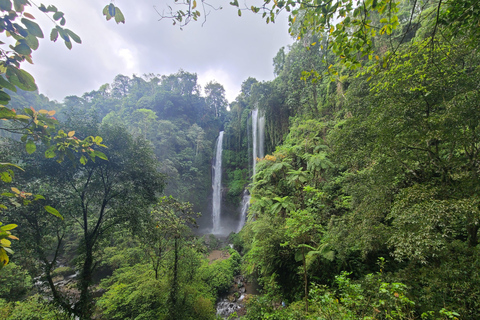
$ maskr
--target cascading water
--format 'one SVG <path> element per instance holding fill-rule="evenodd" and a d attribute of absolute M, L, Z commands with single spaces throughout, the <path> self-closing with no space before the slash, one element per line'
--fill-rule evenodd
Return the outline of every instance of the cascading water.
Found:
<path fill-rule="evenodd" d="M 252 145 L 253 165 L 252 163 L 253 172 L 252 179 L 255 175 L 256 173 L 255 164 L 256 166 L 257 152 L 257 135 L 258 115 L 258 109 L 254 109 L 252 112 L 252 117 L 251 115 L 252 123 Z"/>
<path fill-rule="evenodd" d="M 252 133 L 253 167 L 253 173 L 252 180 L 256 173 L 255 165 L 256 167 L 257 158 L 264 158 L 264 145 L 265 119 L 264 115 L 260 114 L 258 109 L 254 109 L 252 112 Z"/>
<path fill-rule="evenodd" d="M 257 124 L 258 130 L 258 157 L 262 159 L 265 155 L 264 149 L 265 133 L 265 117 L 262 112 L 258 117 L 258 126 Z"/>
<path fill-rule="evenodd" d="M 220 231 L 221 202 L 221 192 L 222 170 L 222 166 L 223 136 L 224 132 L 222 130 L 219 134 L 217 141 L 215 158 L 214 161 L 213 173 L 212 186 L 213 190 L 212 207 L 212 212 L 213 226 L 212 233 L 219 233 Z"/>
<path fill-rule="evenodd" d="M 245 224 L 246 220 L 251 197 L 248 191 L 248 190 L 245 189 L 243 193 L 241 205 L 241 211 L 240 218 L 237 230 L 236 231 L 237 233 L 241 231 L 241 230 Z"/>
<path fill-rule="evenodd" d="M 251 114 L 252 126 L 252 153 L 253 159 L 252 164 L 253 168 L 252 181 L 256 173 L 255 165 L 256 167 L 257 158 L 263 158 L 265 155 L 264 149 L 265 129 L 265 117 L 258 109 L 254 109 Z M 245 224 L 251 197 L 246 188 L 243 193 L 241 207 L 239 225 L 238 223 L 237 233 L 241 230 Z"/>

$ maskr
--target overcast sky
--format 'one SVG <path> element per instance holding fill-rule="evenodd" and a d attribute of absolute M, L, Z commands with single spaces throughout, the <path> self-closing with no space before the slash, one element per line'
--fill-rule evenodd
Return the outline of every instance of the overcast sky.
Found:
<path fill-rule="evenodd" d="M 202 28 L 202 22 L 193 22 L 181 30 L 170 21 L 164 20 L 160 21 L 154 6 L 160 11 L 173 4 L 171 0 L 118 0 L 114 3 L 123 11 L 127 23 L 118 25 L 112 20 L 107 22 L 102 14 L 102 10 L 109 0 L 46 0 L 45 4 L 53 4 L 65 13 L 67 21 L 66 27 L 77 33 L 82 39 L 82 45 L 74 45 L 70 52 L 59 39 L 56 44 L 49 41 L 49 31 L 54 24 L 36 10 L 30 10 L 42 26 L 46 37 L 40 44 L 40 48 L 33 54 L 34 65 L 23 65 L 35 78 L 40 92 L 52 99 L 62 101 L 65 96 L 82 94 L 99 88 L 102 84 L 111 83 L 117 74 L 126 75 L 152 73 L 163 75 L 174 73 L 181 68 L 186 71 L 198 74 L 199 82 L 203 87 L 209 80 L 216 80 L 225 87 L 228 100 L 232 102 L 239 92 L 241 83 L 250 76 L 260 80 L 273 80 L 272 59 L 281 47 L 292 43 L 288 30 L 286 15 L 274 24 L 266 24 L 262 17 L 249 12 L 243 12 L 242 17 L 238 17 L 237 10 L 229 5 L 228 1 L 214 0 L 222 5 L 223 9 L 218 11 L 212 11 Z"/>

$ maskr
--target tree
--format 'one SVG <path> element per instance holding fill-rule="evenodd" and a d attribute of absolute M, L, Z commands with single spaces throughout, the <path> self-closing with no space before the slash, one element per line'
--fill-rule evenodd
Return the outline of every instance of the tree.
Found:
<path fill-rule="evenodd" d="M 180 286 L 179 275 L 179 268 L 181 243 L 186 237 L 192 226 L 196 226 L 195 216 L 199 215 L 192 210 L 192 206 L 188 203 L 183 203 L 171 197 L 162 197 L 152 211 L 152 216 L 153 224 L 155 224 L 153 238 L 149 241 L 151 244 L 150 248 L 156 255 L 151 257 L 157 277 L 159 260 L 161 259 L 166 249 L 161 243 L 167 242 L 173 242 L 173 263 L 171 285 L 169 295 L 169 312 L 171 319 L 178 319 L 181 312 L 178 303 Z"/>
<path fill-rule="evenodd" d="M 48 111 L 43 109 L 36 111 L 33 107 L 24 109 L 24 114 L 19 114 L 15 110 L 0 106 L 0 118 L 10 122 L 7 126 L 0 129 L 11 133 L 22 134 L 21 140 L 25 142 L 25 146 L 27 153 L 31 154 L 35 152 L 37 148 L 37 143 L 41 142 L 49 147 L 44 152 L 45 158 L 57 158 L 57 162 L 62 162 L 65 157 L 74 160 L 76 152 L 82 154 L 80 158 L 80 163 L 85 164 L 89 159 L 93 161 L 98 157 L 107 160 L 106 156 L 101 152 L 92 148 L 93 146 L 106 147 L 102 143 L 102 138 L 90 136 L 80 139 L 75 136 L 75 131 L 70 131 L 67 133 L 62 130 L 55 132 L 55 128 L 59 123 L 53 116 L 56 111 Z M 0 210 L 8 210 L 7 205 L 14 206 L 28 205 L 33 201 L 44 199 L 42 195 L 34 195 L 28 192 L 22 191 L 15 187 L 11 187 L 11 192 L 3 192 L 2 196 L 9 199 L 9 203 L 0 203 Z M 11 242 L 6 238 L 18 240 L 18 238 L 12 235 L 10 231 L 18 226 L 15 224 L 11 224 L 1 227 L 0 240 L 0 268 L 7 264 L 9 260 L 7 253 L 14 253 L 10 248 Z M 19 166 L 9 163 L 0 163 L 1 179 L 4 183 L 12 183 L 14 176 L 14 171 L 10 168 L 16 168 L 22 170 Z M 50 206 L 44 206 L 45 210 L 61 218 L 63 218 L 58 211 Z"/>
<path fill-rule="evenodd" d="M 206 100 L 208 107 L 214 110 L 215 119 L 224 115 L 226 111 L 227 101 L 225 97 L 225 90 L 222 85 L 216 82 L 211 81 L 205 86 Z"/>
<path fill-rule="evenodd" d="M 43 234 L 48 228 L 38 228 L 44 218 L 28 211 L 23 212 L 26 229 L 21 237 L 40 236 L 29 241 L 36 255 L 43 263 L 45 275 L 55 301 L 63 307 L 65 311 L 84 319 L 90 319 L 92 303 L 90 289 L 93 275 L 98 263 L 97 251 L 101 243 L 116 228 L 135 230 L 147 213 L 150 205 L 156 203 L 157 195 L 163 191 L 164 183 L 164 176 L 158 172 L 156 160 L 148 143 L 144 139 L 134 138 L 128 134 L 125 128 L 119 127 L 102 126 L 97 132 L 103 136 L 109 145 L 107 152 L 108 160 L 90 161 L 82 166 L 71 166 L 64 162 L 55 164 L 44 162 L 42 176 L 48 173 L 50 181 L 49 185 L 54 186 L 53 198 L 58 202 L 54 205 L 64 212 L 65 226 L 51 229 L 53 234 Z M 64 243 L 67 230 L 78 230 L 78 250 L 77 254 L 80 274 L 78 283 L 79 297 L 72 302 L 53 284 L 51 272 L 56 264 L 56 259 Z M 53 239 L 53 252 L 48 251 L 48 246 L 44 241 Z"/>
<path fill-rule="evenodd" d="M 9 121 L 10 125 L 0 129 L 23 134 L 22 141 L 26 143 L 27 153 L 33 153 L 36 148 L 36 141 L 41 141 L 50 146 L 45 155 L 49 159 L 58 156 L 58 161 L 62 161 L 65 155 L 73 158 L 73 152 L 82 152 L 91 158 L 104 157 L 102 153 L 91 148 L 93 145 L 103 146 L 97 138 L 90 137 L 80 140 L 74 136 L 74 131 L 67 133 L 60 131 L 56 135 L 54 129 L 58 123 L 54 117 L 55 111 L 24 109 L 24 114 L 17 114 L 16 109 L 5 107 L 11 98 L 5 89 L 16 92 L 17 88 L 28 91 L 32 91 L 37 89 L 33 76 L 21 68 L 21 63 L 25 61 L 33 63 L 31 53 L 39 48 L 39 39 L 44 37 L 43 32 L 37 23 L 32 20 L 36 19 L 32 14 L 25 12 L 25 6 L 32 6 L 28 0 L 9 0 L 0 2 L 0 11 L 3 15 L 0 25 L 0 33 L 5 32 L 6 37 L 11 37 L 16 41 L 14 45 L 9 45 L 10 41 L 1 42 L 0 51 L 0 119 Z M 63 13 L 53 5 L 47 6 L 34 4 L 40 11 L 48 15 L 52 14 L 51 19 L 56 26 L 51 30 L 50 39 L 55 42 L 60 36 L 68 49 L 72 49 L 72 42 L 81 43 L 80 37 L 70 30 L 64 27 L 66 20 Z M 9 261 L 7 253 L 14 253 L 10 248 L 10 241 L 6 238 L 17 239 L 9 233 L 17 225 L 12 224 L 1 227 L 0 238 L 0 268 Z M 124 18 L 120 9 L 111 4 L 105 7 L 104 14 L 109 21 L 113 16 L 117 23 L 124 22 Z M 9 163 L 0 163 L 2 182 L 10 183 L 13 178 L 13 172 Z M 21 196 L 23 205 L 29 204 L 31 194 L 22 192 L 15 188 L 13 194 L 9 192 L 1 194 L 10 198 Z M 49 206 L 46 210 L 57 215 L 60 213 Z M 0 210 L 6 209 L 6 205 L 0 204 Z M 87 157 L 80 158 L 85 162 Z"/>

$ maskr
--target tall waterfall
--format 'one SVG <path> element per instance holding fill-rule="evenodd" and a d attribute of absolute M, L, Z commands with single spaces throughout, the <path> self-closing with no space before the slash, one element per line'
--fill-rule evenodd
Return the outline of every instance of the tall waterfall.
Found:
<path fill-rule="evenodd" d="M 264 149 L 265 129 L 265 117 L 258 109 L 254 109 L 251 116 L 252 122 L 252 155 L 253 159 L 252 163 L 253 171 L 252 180 L 256 173 L 256 168 L 257 158 L 263 158 L 265 155 Z M 240 211 L 240 218 L 237 230 L 238 233 L 242 229 L 246 221 L 249 206 L 251 197 L 247 189 L 245 189 L 243 193 Z"/>
<path fill-rule="evenodd" d="M 252 180 L 256 173 L 255 165 L 256 167 L 257 158 L 262 158 L 265 156 L 264 151 L 265 127 L 265 119 L 264 115 L 260 113 L 258 109 L 254 109 L 252 112 L 252 147 L 253 153 L 253 173 Z"/>
<path fill-rule="evenodd" d="M 213 177 L 212 182 L 213 194 L 212 205 L 213 209 L 212 210 L 213 228 L 212 233 L 219 233 L 220 231 L 221 202 L 221 192 L 222 170 L 222 165 L 223 137 L 224 131 L 220 131 L 217 141 L 215 159 L 214 158 Z"/>
<path fill-rule="evenodd" d="M 237 233 L 241 231 L 241 230 L 245 224 L 246 220 L 251 197 L 247 189 L 245 189 L 243 193 L 241 205 L 241 211 L 239 223 L 236 231 Z"/>

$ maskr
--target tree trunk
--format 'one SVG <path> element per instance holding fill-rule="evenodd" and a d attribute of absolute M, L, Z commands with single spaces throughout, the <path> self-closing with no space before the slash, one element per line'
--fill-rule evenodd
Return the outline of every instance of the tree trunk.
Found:
<path fill-rule="evenodd" d="M 79 286 L 80 292 L 80 298 L 78 302 L 75 307 L 76 313 L 81 320 L 91 319 L 91 296 L 89 291 L 89 287 L 92 281 L 93 261 L 93 247 L 91 243 L 90 239 L 86 239 L 85 247 L 86 255 L 83 267 Z"/>

